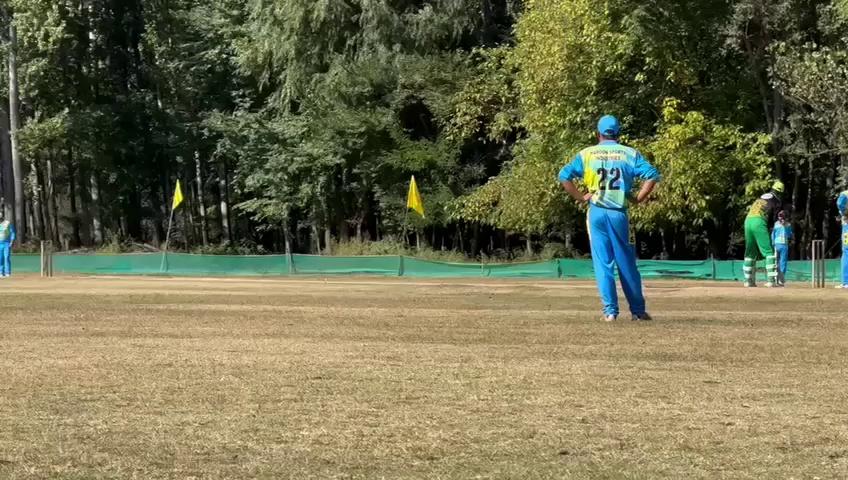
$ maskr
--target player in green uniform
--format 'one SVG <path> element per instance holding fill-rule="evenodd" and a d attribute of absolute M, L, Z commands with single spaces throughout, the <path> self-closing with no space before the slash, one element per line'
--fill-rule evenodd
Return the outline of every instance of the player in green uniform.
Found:
<path fill-rule="evenodd" d="M 777 276 L 777 268 L 775 252 L 772 246 L 769 231 L 769 224 L 773 224 L 774 216 L 782 209 L 782 202 L 780 197 L 784 191 L 784 184 L 777 180 L 773 185 L 771 191 L 758 198 L 750 208 L 744 224 L 745 246 L 745 257 L 743 267 L 743 272 L 746 287 L 756 287 L 756 260 L 765 259 L 768 282 L 766 286 L 771 287 L 776 286 Z"/>

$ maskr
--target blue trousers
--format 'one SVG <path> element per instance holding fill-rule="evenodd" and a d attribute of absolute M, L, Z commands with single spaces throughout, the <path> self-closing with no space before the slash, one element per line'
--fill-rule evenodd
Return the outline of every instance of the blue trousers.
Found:
<path fill-rule="evenodd" d="M 842 275 L 842 285 L 848 285 L 848 248 L 843 248 L 841 265 Z"/>
<path fill-rule="evenodd" d="M 603 308 L 604 315 L 619 315 L 618 299 L 615 282 L 615 267 L 617 266 L 623 292 L 629 304 L 631 313 L 638 316 L 646 313 L 645 301 L 643 296 L 641 278 L 636 265 L 635 247 L 629 241 L 629 222 L 627 212 L 590 206 L 588 216 L 588 222 L 593 265 Z"/>
<path fill-rule="evenodd" d="M 789 249 L 788 245 L 782 244 L 775 244 L 775 250 L 777 258 L 777 265 L 778 271 L 781 275 L 785 275 L 788 267 L 788 259 Z"/>
<path fill-rule="evenodd" d="M 0 274 L 5 275 L 11 275 L 11 244 L 8 242 L 0 242 Z"/>

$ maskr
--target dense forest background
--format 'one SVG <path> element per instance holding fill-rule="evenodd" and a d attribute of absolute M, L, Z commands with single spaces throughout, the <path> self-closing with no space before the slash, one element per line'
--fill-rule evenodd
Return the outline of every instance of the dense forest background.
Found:
<path fill-rule="evenodd" d="M 171 247 L 196 252 L 390 253 L 409 247 L 473 257 L 567 256 L 587 251 L 583 215 L 560 191 L 555 174 L 571 155 L 591 142 L 597 117 L 610 112 L 623 120 L 627 142 L 642 149 L 665 174 L 654 202 L 632 209 L 641 257 L 686 258 L 741 256 L 741 226 L 747 205 L 777 178 L 784 180 L 798 238 L 792 256 L 803 259 L 812 238 L 838 239 L 834 198 L 848 179 L 848 1 L 785 0 L 5 0 L 0 2 L 3 59 L 0 137 L 3 212 L 16 223 L 23 246 L 49 239 L 60 249 L 93 248 L 118 251 L 139 244 L 157 248 L 164 242 L 174 182 L 180 178 L 187 201 L 177 211 Z M 424 219 L 405 211 L 407 181 L 415 174 L 428 212 Z"/>

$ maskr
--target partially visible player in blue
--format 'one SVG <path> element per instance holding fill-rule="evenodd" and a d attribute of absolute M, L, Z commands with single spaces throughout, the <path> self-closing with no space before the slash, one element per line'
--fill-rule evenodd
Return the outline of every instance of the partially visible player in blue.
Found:
<path fill-rule="evenodd" d="M 14 227 L 9 221 L 5 219 L 3 213 L 0 211 L 0 276 L 5 277 L 9 277 L 11 274 L 11 246 L 14 242 L 16 238 L 16 233 Z"/>
<path fill-rule="evenodd" d="M 642 289 L 641 278 L 636 265 L 635 248 L 630 242 L 628 203 L 641 203 L 649 197 L 660 177 L 659 172 L 635 149 L 619 144 L 620 124 L 614 116 L 603 116 L 597 126 L 599 143 L 580 152 L 559 173 L 559 180 L 567 193 L 580 203 L 588 202 L 589 206 L 587 217 L 594 270 L 603 306 L 603 320 L 616 321 L 619 309 L 615 280 L 615 267 L 617 266 L 623 291 L 629 304 L 633 320 L 652 320 L 647 312 Z M 643 186 L 634 198 L 631 192 L 636 179 L 644 180 Z M 572 181 L 581 178 L 589 191 L 583 194 Z"/>
<path fill-rule="evenodd" d="M 842 246 L 842 258 L 841 265 L 842 281 L 839 288 L 848 289 L 848 212 L 842 216 L 842 228 L 841 232 Z"/>
<path fill-rule="evenodd" d="M 842 254 L 841 268 L 842 278 L 841 285 L 836 288 L 841 288 L 848 289 L 848 190 L 841 192 L 837 200 L 837 205 L 841 218 L 842 228 L 841 232 Z"/>
<path fill-rule="evenodd" d="M 779 286 L 785 286 L 785 274 L 787 270 L 788 262 L 789 246 L 793 239 L 794 233 L 791 225 L 786 220 L 786 215 L 785 211 L 780 211 L 777 216 L 777 220 L 773 227 L 771 238 L 777 258 L 777 279 L 776 284 Z"/>

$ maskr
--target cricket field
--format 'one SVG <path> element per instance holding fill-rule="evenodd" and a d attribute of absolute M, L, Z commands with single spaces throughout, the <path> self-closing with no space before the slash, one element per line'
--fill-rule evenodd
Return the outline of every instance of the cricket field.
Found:
<path fill-rule="evenodd" d="M 600 323 L 599 301 L 592 283 L 557 281 L 425 281 L 356 278 L 294 279 L 37 278 L 22 276 L 0 282 L 0 479 L 461 479 L 848 478 L 848 292 L 792 286 L 786 289 L 747 289 L 727 283 L 648 282 L 646 292 L 654 322 Z"/>

